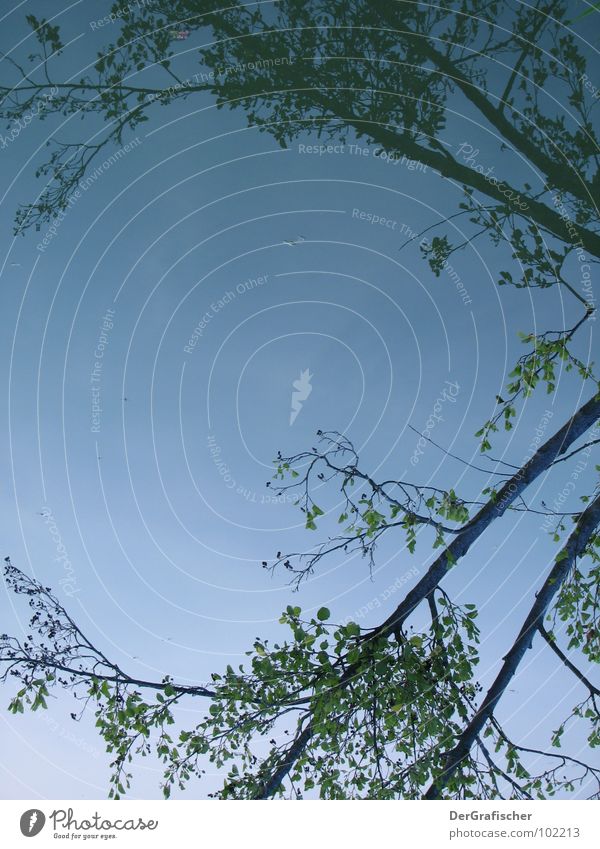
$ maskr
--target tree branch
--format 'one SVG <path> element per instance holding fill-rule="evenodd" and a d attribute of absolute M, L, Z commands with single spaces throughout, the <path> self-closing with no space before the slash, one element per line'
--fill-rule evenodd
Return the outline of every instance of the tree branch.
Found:
<path fill-rule="evenodd" d="M 500 517 L 523 490 L 548 468 L 556 457 L 567 450 L 600 416 L 600 394 L 585 403 L 558 432 L 542 445 L 528 463 L 513 476 L 500 490 L 495 499 L 489 501 L 461 533 L 434 562 L 424 576 L 406 596 L 393 613 L 380 625 L 360 637 L 361 642 L 399 634 L 404 622 L 420 603 L 430 595 L 456 561 L 466 553 L 474 542 L 496 518 Z M 310 725 L 296 745 L 292 744 L 285 758 L 285 776 L 311 739 Z M 340 677 L 338 686 L 344 687 L 360 672 L 361 666 L 359 661 L 349 665 Z M 469 737 L 471 746 L 481 729 L 482 722 Z M 590 515 L 591 505 L 580 518 L 577 529 L 586 523 L 583 517 Z M 272 796 L 280 782 L 267 782 Z M 600 515 L 600 495 L 595 503 Z"/>
<path fill-rule="evenodd" d="M 541 619 L 537 626 L 537 630 L 552 650 L 559 658 L 564 665 L 580 680 L 592 695 L 600 696 L 600 690 L 592 684 L 589 680 L 569 659 L 561 650 L 544 626 Z"/>
<path fill-rule="evenodd" d="M 296 736 L 268 777 L 263 782 L 261 786 L 252 798 L 259 800 L 265 800 L 274 795 L 298 758 L 302 753 L 313 735 L 313 731 L 310 723 L 303 729 L 300 722 Z"/>
<path fill-rule="evenodd" d="M 552 437 L 547 441 L 525 465 L 502 486 L 495 496 L 464 527 L 461 532 L 433 563 L 427 572 L 384 623 L 373 630 L 366 638 L 391 633 L 400 626 L 418 605 L 440 582 L 457 560 L 465 555 L 476 540 L 496 518 L 502 515 L 521 493 L 560 455 L 600 417 L 600 394 L 590 400 L 574 414 L 568 422 Z"/>
<path fill-rule="evenodd" d="M 512 647 L 506 655 L 501 669 L 486 695 L 480 708 L 465 729 L 454 747 L 443 756 L 443 769 L 425 793 L 423 799 L 439 799 L 442 791 L 466 757 L 486 722 L 490 720 L 497 705 L 518 668 L 527 650 L 531 647 L 534 635 L 547 612 L 552 600 L 566 579 L 576 560 L 583 552 L 590 538 L 600 524 L 600 493 L 582 514 L 567 542 L 556 559 L 555 563 L 537 596 Z"/>

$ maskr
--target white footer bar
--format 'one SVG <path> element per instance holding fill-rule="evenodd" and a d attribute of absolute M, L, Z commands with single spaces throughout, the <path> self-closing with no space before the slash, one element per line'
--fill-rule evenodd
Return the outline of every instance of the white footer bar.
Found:
<path fill-rule="evenodd" d="M 165 847 L 237 846 L 246 849 L 306 849 L 312 846 L 351 849 L 382 845 L 423 849 L 447 847 L 520 847 L 541 846 L 589 849 L 600 846 L 598 803 L 581 801 L 488 802 L 358 801 L 323 802 L 319 801 L 231 802 L 201 801 L 54 801 L 27 800 L 23 801 L 0 801 L 0 843 L 5 847 L 62 845 L 66 844 Z"/>

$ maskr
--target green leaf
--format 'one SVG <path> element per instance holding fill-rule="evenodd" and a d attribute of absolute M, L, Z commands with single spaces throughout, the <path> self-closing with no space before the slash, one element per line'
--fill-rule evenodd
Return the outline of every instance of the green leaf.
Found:
<path fill-rule="evenodd" d="M 568 552 L 564 549 L 557 554 L 557 555 L 555 559 L 555 563 L 559 563 L 560 562 L 568 557 Z"/>
<path fill-rule="evenodd" d="M 320 621 L 324 621 L 330 618 L 330 610 L 326 607 L 321 607 L 317 612 L 317 617 Z"/>
<path fill-rule="evenodd" d="M 350 621 L 345 627 L 346 632 L 348 636 L 360 636 L 360 628 L 356 622 Z"/>

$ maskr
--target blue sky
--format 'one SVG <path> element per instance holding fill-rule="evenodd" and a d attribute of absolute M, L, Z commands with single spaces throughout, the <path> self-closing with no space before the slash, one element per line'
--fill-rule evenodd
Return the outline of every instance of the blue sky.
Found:
<path fill-rule="evenodd" d="M 392 585 L 402 575 L 414 583 L 432 559 L 426 534 L 411 558 L 399 536 L 382 543 L 372 577 L 361 558 L 331 558 L 294 596 L 283 573 L 272 578 L 258 565 L 279 550 L 298 550 L 315 542 L 292 504 L 274 503 L 266 486 L 277 449 L 287 454 L 312 446 L 317 428 L 344 431 L 360 450 L 362 467 L 374 475 L 441 484 L 474 499 L 490 481 L 428 445 L 415 468 L 409 462 L 422 431 L 447 380 L 460 387 L 430 437 L 468 460 L 478 456 L 474 432 L 488 416 L 522 347 L 516 332 L 569 324 L 577 311 L 554 290 L 529 293 L 495 285 L 509 252 L 481 240 L 452 259 L 471 301 L 468 305 L 448 275 L 435 278 L 420 256 L 416 242 L 399 252 L 407 228 L 416 233 L 456 210 L 462 191 L 430 170 L 425 173 L 345 150 L 320 156 L 301 152 L 298 145 L 320 143 L 311 133 L 286 151 L 246 124 L 243 112 L 216 111 L 207 95 L 161 109 L 138 132 L 139 143 L 80 194 L 43 253 L 36 248 L 45 230 L 13 240 L 10 226 L 17 204 L 33 199 L 43 184 L 32 175 L 52 122 L 33 122 L 2 156 L 1 295 L 5 333 L 0 338 L 3 550 L 15 564 L 53 586 L 90 637 L 133 674 L 159 678 L 167 672 L 181 682 L 203 681 L 233 659 L 239 663 L 256 636 L 281 635 L 277 617 L 291 600 L 310 613 L 326 603 L 337 622 L 377 598 L 360 625 L 376 624 L 399 599 Z M 89 715 L 77 724 L 70 720 L 71 699 L 59 692 L 47 715 L 0 716 L 4 753 L 0 789 L 4 798 L 101 798 L 106 794 L 107 761 Z M 447 581 L 457 600 L 481 604 L 482 680 L 490 682 L 502 650 L 509 647 L 554 550 L 537 517 L 502 518 Z M 501 710 L 510 726 L 533 741 L 555 724 L 558 691 L 566 714 L 578 691 L 537 644 Z M 516 430 L 498 437 L 494 455 L 519 464 L 546 410 L 553 411 L 548 437 L 576 406 L 581 390 L 578 380 L 562 375 L 554 398 L 538 393 L 520 409 Z M 76 3 L 60 16 L 66 40 L 84 33 L 66 52 L 64 63 L 74 74 L 110 32 L 91 33 L 89 4 Z M 467 114 L 454 116 L 446 133 L 448 145 L 471 144 L 491 166 L 498 156 L 496 144 Z M 3 629 L 15 634 L 26 628 L 28 607 L 4 592 L 0 601 Z M 157 798 L 160 767 L 151 761 L 137 767 L 133 797 Z M 308 369 L 313 389 L 290 426 L 293 383 Z M 541 485 L 550 503 L 572 471 L 563 463 Z M 19 11 L 3 34 L 5 51 L 25 32 Z M 333 517 L 325 517 L 319 539 L 334 528 L 336 499 L 332 490 L 322 496 Z M 66 574 L 61 554 L 69 559 L 74 595 L 61 594 L 60 581 Z M 182 707 L 182 721 L 189 724 L 203 711 L 202 702 Z M 390 228 L 360 218 L 360 211 L 398 223 Z M 594 346 L 593 326 L 580 341 L 582 357 Z M 199 798 L 212 788 L 212 777 L 189 788 Z M 63 132 L 75 137 L 87 125 L 72 121 Z M 190 348 L 190 337 L 203 321 L 202 332 Z M 564 509 L 578 509 L 575 494 Z M 102 408 L 93 418 L 93 396 Z M 228 469 L 221 477 L 215 457 Z"/>

